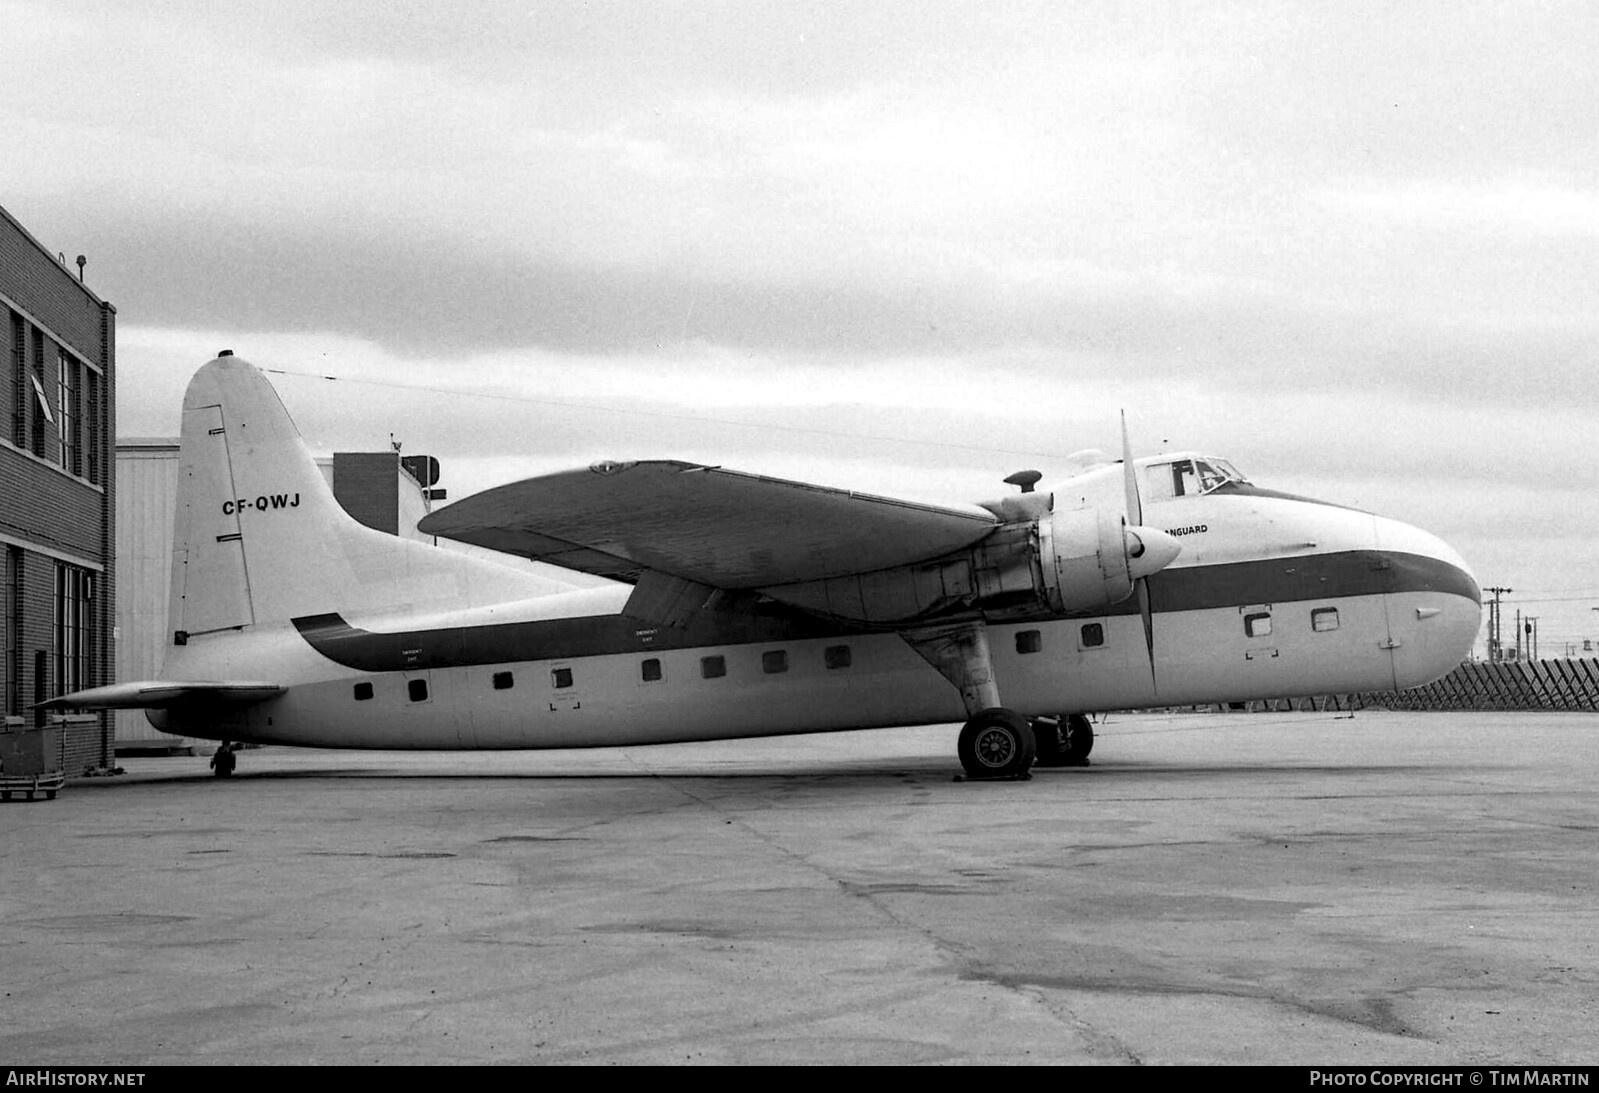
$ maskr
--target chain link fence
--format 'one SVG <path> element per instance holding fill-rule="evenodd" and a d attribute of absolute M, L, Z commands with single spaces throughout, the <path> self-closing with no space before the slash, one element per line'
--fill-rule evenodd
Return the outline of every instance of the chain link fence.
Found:
<path fill-rule="evenodd" d="M 1427 686 L 1407 690 L 1274 698 L 1220 706 L 1186 707 L 1182 709 L 1263 712 L 1352 710 L 1375 708 L 1409 711 L 1476 710 L 1565 710 L 1599 712 L 1599 659 L 1589 658 L 1496 663 L 1466 662 L 1443 678 Z"/>

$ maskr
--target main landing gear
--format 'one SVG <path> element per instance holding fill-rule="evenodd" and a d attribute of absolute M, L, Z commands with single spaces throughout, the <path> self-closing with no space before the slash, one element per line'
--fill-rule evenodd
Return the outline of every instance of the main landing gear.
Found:
<path fill-rule="evenodd" d="M 984 623 L 978 622 L 902 632 L 903 639 L 960 690 L 969 717 L 959 734 L 958 755 L 967 776 L 973 779 L 1027 779 L 1035 762 L 1042 766 L 1085 766 L 1093 738 L 1091 726 L 1081 713 L 1062 718 L 1042 718 L 1032 721 L 1001 705 Z"/>
<path fill-rule="evenodd" d="M 1092 725 L 1084 714 L 1073 714 L 1059 718 L 1035 718 L 1032 724 L 1036 738 L 1037 765 L 1044 767 L 1066 767 L 1087 766 L 1094 739 Z"/>

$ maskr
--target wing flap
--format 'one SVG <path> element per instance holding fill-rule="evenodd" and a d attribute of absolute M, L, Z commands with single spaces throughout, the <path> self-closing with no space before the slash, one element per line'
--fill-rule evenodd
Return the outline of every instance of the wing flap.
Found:
<path fill-rule="evenodd" d="M 739 590 L 844 576 L 918 562 L 963 548 L 986 536 L 997 524 L 996 516 L 979 507 L 941 507 L 676 461 L 597 463 L 588 468 L 528 479 L 476 494 L 431 514 L 418 524 L 420 531 L 602 575 L 632 581 L 645 569 L 720 589 Z"/>
<path fill-rule="evenodd" d="M 191 703 L 207 702 L 231 706 L 249 706 L 266 700 L 284 692 L 285 687 L 274 683 L 254 681 L 137 681 L 92 688 L 71 693 L 37 704 L 38 709 L 141 709 L 164 708 Z"/>

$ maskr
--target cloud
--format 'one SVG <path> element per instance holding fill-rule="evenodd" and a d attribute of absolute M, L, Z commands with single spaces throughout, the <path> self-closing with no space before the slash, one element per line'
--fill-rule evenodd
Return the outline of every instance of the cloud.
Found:
<path fill-rule="evenodd" d="M 468 10 L 385 4 L 139 2 L 54 5 L 0 0 L 10 48 L 0 72 L 9 153 L 0 164 L 5 204 L 53 250 L 87 254 L 89 284 L 120 309 L 125 422 L 158 425 L 187 371 L 224 344 L 263 364 L 427 387 L 419 392 L 279 377 L 308 428 L 338 444 L 382 445 L 390 430 L 465 467 L 651 450 L 980 497 L 1020 462 L 1043 468 L 1080 446 L 1116 447 L 1115 411 L 1129 408 L 1136 436 L 1229 454 L 1263 482 L 1389 511 L 1499 550 L 1504 524 L 1555 509 L 1565 557 L 1582 568 L 1581 528 L 1595 516 L 1586 431 L 1599 402 L 1588 376 L 1599 346 L 1595 233 L 1599 16 L 1591 5 L 1342 5 L 1293 14 L 1232 2 L 1167 6 L 927 3 L 916 10 L 842 4 L 479 3 Z M 1547 557 L 1543 543 L 1525 542 L 1494 565 Z"/>

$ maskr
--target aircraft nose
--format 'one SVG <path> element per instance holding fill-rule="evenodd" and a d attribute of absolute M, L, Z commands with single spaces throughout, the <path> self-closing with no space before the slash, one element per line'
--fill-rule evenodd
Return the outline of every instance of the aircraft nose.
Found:
<path fill-rule="evenodd" d="M 1379 518 L 1377 529 L 1378 545 L 1394 573 L 1394 590 L 1388 594 L 1390 635 L 1394 645 L 1396 683 L 1401 688 L 1425 685 L 1449 673 L 1469 657 L 1481 625 L 1481 588 L 1463 558 L 1439 538 L 1410 525 Z"/>
<path fill-rule="evenodd" d="M 1129 575 L 1135 580 L 1149 576 L 1163 569 L 1176 559 L 1182 551 L 1182 545 L 1175 537 L 1159 529 L 1146 526 L 1129 526 L 1124 529 Z"/>

